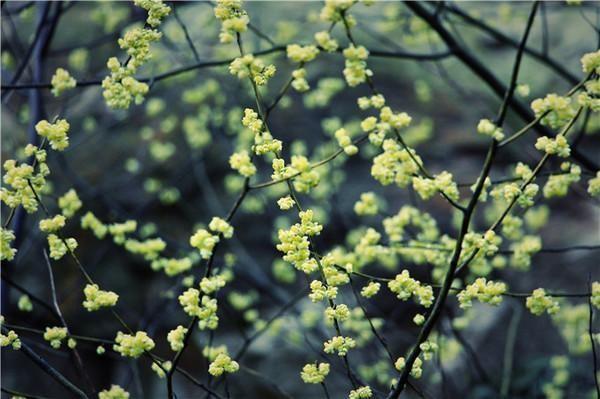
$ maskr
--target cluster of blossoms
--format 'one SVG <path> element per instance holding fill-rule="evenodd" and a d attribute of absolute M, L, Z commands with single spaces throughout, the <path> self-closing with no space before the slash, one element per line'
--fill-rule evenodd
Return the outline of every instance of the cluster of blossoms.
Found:
<path fill-rule="evenodd" d="M 379 109 L 385 106 L 385 98 L 382 94 L 377 94 L 370 97 L 360 97 L 356 100 L 358 105 L 361 110 L 366 110 L 372 107 L 376 109 Z"/>
<path fill-rule="evenodd" d="M 287 56 L 291 61 L 303 64 L 312 61 L 319 54 L 319 50 L 316 46 L 312 45 L 303 46 L 296 44 L 291 44 L 286 47 Z"/>
<path fill-rule="evenodd" d="M 484 278 L 477 278 L 474 283 L 469 285 L 463 290 L 458 293 L 458 300 L 462 309 L 467 308 L 472 306 L 472 300 L 476 299 L 481 302 L 496 306 L 502 302 L 502 296 L 506 291 L 506 285 L 501 282 L 496 282 L 488 281 Z"/>
<path fill-rule="evenodd" d="M 563 173 L 549 176 L 548 180 L 544 186 L 543 191 L 544 198 L 563 197 L 567 195 L 569 187 L 574 183 L 579 181 L 581 177 L 581 168 L 575 164 L 567 162 L 563 162 L 560 167 Z"/>
<path fill-rule="evenodd" d="M 581 57 L 582 69 L 584 73 L 590 73 L 595 72 L 596 74 L 600 74 L 600 50 L 588 53 Z"/>
<path fill-rule="evenodd" d="M 17 333 L 12 330 L 8 330 L 7 335 L 0 333 L 0 347 L 4 348 L 10 345 L 13 350 L 19 350 L 21 347 L 21 342 Z M 4 317 L 0 315 L 0 325 L 4 324 Z"/>
<path fill-rule="evenodd" d="M 522 189 L 518 183 L 507 183 L 495 187 L 490 191 L 490 195 L 497 201 L 503 201 L 507 203 L 514 201 L 521 207 L 529 207 L 533 205 L 535 197 L 539 191 L 539 185 L 532 183 L 528 184 Z"/>
<path fill-rule="evenodd" d="M 247 151 L 243 150 L 232 154 L 229 159 L 229 163 L 232 169 L 237 170 L 242 176 L 246 177 L 250 177 L 254 175 L 257 171 L 256 167 L 252 162 L 250 156 Z"/>
<path fill-rule="evenodd" d="M 141 103 L 149 89 L 148 85 L 137 80 L 134 76 L 138 69 L 152 57 L 150 50 L 151 43 L 156 42 L 162 37 L 162 33 L 155 29 L 141 28 L 134 28 L 127 31 L 123 37 L 118 39 L 118 43 L 121 49 L 125 50 L 129 57 L 125 65 L 122 65 L 116 57 L 111 57 L 106 64 L 111 74 L 102 81 L 103 96 L 110 108 L 127 109 L 133 100 L 137 105 Z M 134 4 L 147 10 L 148 12 L 147 24 L 154 28 L 158 26 L 163 18 L 170 13 L 170 8 L 160 0 L 155 1 L 147 0 L 136 0 Z"/>
<path fill-rule="evenodd" d="M 327 321 L 332 322 L 336 320 L 339 322 L 343 322 L 349 319 L 350 315 L 350 310 L 347 305 L 343 304 L 338 304 L 337 306 L 331 307 L 326 308 L 324 312 Z"/>
<path fill-rule="evenodd" d="M 320 176 L 312 167 L 308 159 L 302 155 L 293 155 L 291 158 L 291 165 L 286 165 L 284 160 L 280 158 L 277 158 L 272 161 L 272 166 L 273 172 L 271 177 L 276 180 L 284 180 L 294 177 L 293 185 L 296 191 L 304 193 L 309 192 L 312 187 L 316 187 L 320 180 Z"/>
<path fill-rule="evenodd" d="M 112 307 L 116 305 L 119 296 L 115 293 L 110 291 L 106 291 L 100 290 L 98 284 L 87 284 L 84 290 L 85 300 L 82 305 L 89 311 L 94 311 L 99 309 L 103 307 Z"/>
<path fill-rule="evenodd" d="M 358 147 L 352 143 L 352 141 L 348 133 L 345 128 L 339 128 L 334 134 L 337 141 L 339 145 L 344 151 L 348 156 L 355 155 L 358 151 Z"/>
<path fill-rule="evenodd" d="M 58 205 L 61 210 L 62 215 L 68 218 L 72 217 L 82 206 L 82 203 L 78 196 L 76 191 L 73 189 L 71 189 L 68 191 L 58 199 Z"/>
<path fill-rule="evenodd" d="M 233 235 L 233 227 L 225 220 L 214 216 L 209 224 L 209 229 L 213 232 L 218 234 L 213 234 L 205 229 L 199 229 L 191 236 L 189 241 L 191 246 L 198 249 L 202 258 L 207 260 L 211 256 L 215 246 L 220 240 L 220 236 L 227 238 L 231 238 Z"/>
<path fill-rule="evenodd" d="M 571 99 L 568 97 L 564 97 L 553 93 L 554 94 L 548 94 L 544 99 L 536 99 L 531 103 L 531 107 L 537 119 L 541 117 L 541 124 L 551 127 L 553 129 L 557 129 L 562 127 L 568 123 L 575 116 L 576 111 L 571 104 Z"/>
<path fill-rule="evenodd" d="M 124 244 L 126 250 L 134 254 L 139 254 L 143 256 L 147 260 L 151 261 L 156 259 L 162 251 L 166 248 L 166 243 L 160 238 L 155 238 L 142 241 L 132 239 L 127 239 Z"/>
<path fill-rule="evenodd" d="M 55 73 L 52 77 L 51 81 L 52 89 L 51 91 L 54 96 L 59 96 L 65 91 L 75 88 L 77 83 L 75 79 L 70 75 L 68 71 L 62 68 L 58 68 Z"/>
<path fill-rule="evenodd" d="M 288 195 L 279 199 L 277 202 L 278 205 L 281 210 L 288 210 L 292 208 L 295 204 L 295 202 L 292 197 Z"/>
<path fill-rule="evenodd" d="M 340 356 L 346 356 L 349 350 L 356 347 L 356 342 L 352 337 L 335 336 L 330 339 L 324 343 L 324 352 L 330 354 L 336 353 Z"/>
<path fill-rule="evenodd" d="M 394 280 L 388 282 L 388 289 L 397 295 L 398 299 L 405 301 L 413 296 L 417 297 L 420 304 L 426 307 L 430 307 L 433 303 L 434 298 L 433 291 L 431 286 L 421 284 L 418 280 L 411 278 L 408 270 L 403 270 L 401 273 L 395 276 Z"/>
<path fill-rule="evenodd" d="M 137 358 L 145 352 L 153 349 L 155 345 L 154 341 L 148 336 L 146 332 L 140 331 L 136 332 L 135 335 L 125 334 L 119 331 L 116 336 L 115 340 L 116 344 L 113 346 L 113 350 L 120 353 L 122 356 L 127 357 Z"/>
<path fill-rule="evenodd" d="M 69 146 L 69 139 L 67 134 L 70 127 L 69 123 L 65 119 L 61 119 L 53 123 L 43 120 L 37 123 L 35 127 L 37 134 L 47 139 L 53 150 L 62 151 Z"/>
<path fill-rule="evenodd" d="M 0 260 L 13 260 L 16 253 L 16 249 L 12 248 L 11 245 L 12 241 L 14 241 L 15 237 L 14 233 L 10 230 L 4 228 L 0 228 Z"/>
<path fill-rule="evenodd" d="M 322 363 L 316 364 L 306 364 L 303 368 L 300 374 L 303 381 L 308 384 L 319 384 L 323 382 L 330 371 L 330 367 L 329 363 Z"/>
<path fill-rule="evenodd" d="M 41 231 L 46 232 L 55 232 L 59 230 L 65 226 L 65 217 L 62 215 L 57 215 L 52 218 L 42 219 L 39 223 L 39 227 Z"/>
<path fill-rule="evenodd" d="M 360 195 L 360 200 L 354 204 L 354 212 L 358 215 L 376 215 L 379 211 L 379 205 L 380 201 L 377 197 L 375 193 L 371 192 L 365 192 Z"/>
<path fill-rule="evenodd" d="M 347 83 L 350 87 L 354 87 L 366 81 L 368 77 L 372 76 L 372 72 L 369 68 L 368 70 L 366 61 L 370 52 L 363 46 L 356 47 L 352 43 L 348 48 L 344 49 L 343 54 L 345 61 L 345 66 L 343 73 Z"/>
<path fill-rule="evenodd" d="M 216 357 L 209 365 L 209 373 L 214 376 L 219 376 L 225 373 L 236 373 L 239 369 L 239 364 L 235 361 L 231 359 L 228 355 L 224 353 L 219 353 Z"/>
<path fill-rule="evenodd" d="M 267 65 L 260 59 L 255 57 L 251 54 L 247 54 L 233 60 L 229 66 L 229 72 L 233 75 L 237 76 L 238 79 L 244 79 L 250 77 L 256 85 L 261 86 L 265 85 L 268 81 L 271 78 L 275 75 L 276 69 L 273 64 Z"/>
<path fill-rule="evenodd" d="M 410 375 L 414 378 L 418 379 L 419 378 L 421 377 L 423 371 L 422 368 L 423 360 L 422 362 L 421 358 L 416 358 L 411 369 Z M 405 358 L 403 357 L 399 357 L 396 361 L 394 365 L 395 367 L 398 371 L 402 371 L 404 368 L 406 364 Z"/>
<path fill-rule="evenodd" d="M 177 328 L 170 331 L 167 336 L 167 340 L 169 343 L 172 350 L 176 352 L 180 351 L 184 346 L 184 339 L 188 331 L 188 329 L 180 325 Z"/>
<path fill-rule="evenodd" d="M 156 374 L 157 374 L 158 378 L 165 378 L 166 374 L 166 372 L 170 371 L 172 367 L 172 362 L 170 361 L 165 361 L 163 362 L 153 362 L 151 368 Z"/>
<path fill-rule="evenodd" d="M 221 43 L 230 43 L 235 39 L 236 34 L 241 33 L 246 31 L 249 22 L 249 18 L 246 12 L 242 8 L 242 0 L 218 0 L 217 5 L 214 9 L 215 17 L 220 20 L 222 24 L 219 36 Z"/>
<path fill-rule="evenodd" d="M 305 68 L 298 68 L 292 72 L 293 79 L 291 85 L 296 91 L 300 92 L 304 92 L 309 91 L 310 87 L 306 78 L 307 72 Z"/>
<path fill-rule="evenodd" d="M 207 328 L 213 330 L 217 328 L 219 319 L 217 315 L 217 300 L 206 295 L 204 295 L 200 299 L 200 291 L 194 288 L 190 288 L 179 296 L 179 301 L 184 310 L 188 315 L 199 318 L 199 328 L 203 330 Z"/>
<path fill-rule="evenodd" d="M 395 140 L 388 139 L 383 142 L 383 153 L 375 157 L 371 169 L 371 175 L 383 185 L 388 185 L 394 183 L 401 187 L 406 187 L 412 180 L 413 175 L 417 174 L 419 170 L 418 164 L 412 160 L 413 156 L 418 162 L 422 162 L 420 158 L 412 149 L 409 149 L 412 153 L 412 157 L 407 150 L 401 147 Z"/>
<path fill-rule="evenodd" d="M 502 238 L 496 234 L 493 230 L 488 230 L 483 235 L 476 233 L 470 232 L 465 235 L 463 243 L 463 256 L 468 257 L 472 251 L 480 251 L 483 255 L 488 256 L 494 255 L 497 252 L 502 241 Z"/>
<path fill-rule="evenodd" d="M 537 138 L 535 148 L 546 153 L 550 155 L 556 155 L 560 157 L 567 158 L 570 154 L 570 148 L 567 140 L 564 135 L 560 134 L 553 139 L 545 136 Z"/>
<path fill-rule="evenodd" d="M 444 193 L 449 198 L 453 200 L 458 200 L 460 195 L 457 184 L 453 180 L 452 174 L 446 171 L 444 171 L 439 174 L 435 175 L 433 179 L 416 176 L 412 179 L 413 187 L 422 199 L 426 200 L 430 198 L 438 192 Z"/>
<path fill-rule="evenodd" d="M 63 239 L 58 236 L 54 234 L 49 234 L 47 238 L 48 243 L 50 251 L 49 255 L 51 259 L 57 260 L 61 259 L 67 252 L 71 252 L 75 250 L 78 245 L 77 241 L 73 238 L 69 238 Z"/>
<path fill-rule="evenodd" d="M 309 237 L 320 234 L 322 226 L 313 220 L 313 210 L 307 210 L 299 213 L 300 222 L 293 225 L 287 230 L 281 228 L 278 232 L 280 243 L 276 245 L 278 250 L 284 253 L 283 259 L 288 262 L 292 263 L 296 268 L 308 274 L 314 272 L 318 267 L 317 261 L 310 256 L 310 247 Z"/>
<path fill-rule="evenodd" d="M 111 385 L 111 387 L 107 390 L 103 390 L 98 393 L 98 399 L 129 399 L 130 395 L 129 393 L 119 386 L 117 385 Z"/>
<path fill-rule="evenodd" d="M 322 31 L 315 33 L 314 37 L 317 44 L 325 51 L 329 52 L 333 52 L 337 50 L 339 46 L 337 41 L 331 37 L 329 31 Z"/>
<path fill-rule="evenodd" d="M 128 220 L 121 223 L 114 223 L 108 226 L 108 232 L 113 236 L 113 240 L 115 243 L 120 245 L 125 243 L 126 239 L 126 235 L 134 232 L 137 228 L 137 221 L 133 220 Z"/>
<path fill-rule="evenodd" d="M 47 327 L 43 336 L 44 340 L 49 341 L 51 346 L 56 349 L 60 348 L 63 340 L 67 337 L 68 333 L 67 328 L 63 327 Z"/>
<path fill-rule="evenodd" d="M 373 395 L 371 388 L 368 386 L 362 386 L 350 391 L 348 398 L 349 399 L 368 399 L 372 397 Z"/>
<path fill-rule="evenodd" d="M 531 312 L 533 314 L 538 316 L 546 312 L 551 315 L 556 314 L 559 310 L 559 304 L 557 301 L 553 300 L 551 296 L 547 295 L 543 288 L 538 288 L 532 292 L 532 295 L 527 298 L 526 302 L 526 306 Z"/>
<path fill-rule="evenodd" d="M 33 305 L 29 296 L 25 294 L 20 296 L 17 305 L 18 309 L 25 312 L 31 312 L 33 309 Z"/>
<path fill-rule="evenodd" d="M 254 143 L 253 150 L 256 155 L 263 155 L 271 152 L 278 155 L 282 149 L 282 143 L 280 140 L 274 139 L 269 131 L 265 130 L 263 132 L 263 121 L 258 117 L 258 113 L 251 109 L 246 108 L 244 112 L 244 116 L 242 120 L 242 125 L 248 128 L 254 135 Z"/>
<path fill-rule="evenodd" d="M 325 299 L 335 299 L 338 292 L 338 288 L 334 286 L 329 286 L 325 285 L 322 281 L 318 280 L 313 280 L 310 285 L 311 293 L 308 295 L 312 302 L 319 302 Z"/>
<path fill-rule="evenodd" d="M 366 298 L 370 298 L 374 296 L 379 292 L 381 285 L 381 284 L 377 282 L 371 281 L 365 286 L 361 289 L 361 295 Z"/>
<path fill-rule="evenodd" d="M 513 252 L 511 259 L 512 266 L 522 270 L 527 270 L 531 264 L 531 257 L 536 253 L 540 251 L 542 247 L 540 236 L 528 235 L 523 237 L 520 241 L 513 243 L 510 248 Z"/>
<path fill-rule="evenodd" d="M 426 360 L 430 360 L 433 356 L 434 352 L 438 350 L 438 346 L 435 342 L 431 341 L 425 341 L 418 346 L 421 350 L 423 355 L 423 359 Z"/>
<path fill-rule="evenodd" d="M 90 229 L 98 239 L 102 239 L 106 235 L 108 231 L 108 227 L 99 220 L 93 213 L 88 211 L 81 219 L 81 225 L 82 229 Z"/>
<path fill-rule="evenodd" d="M 488 119 L 481 119 L 478 124 L 477 129 L 477 133 L 485 135 L 491 137 L 496 141 L 500 141 L 504 138 L 504 134 L 501 128 L 496 126 L 493 122 Z"/>

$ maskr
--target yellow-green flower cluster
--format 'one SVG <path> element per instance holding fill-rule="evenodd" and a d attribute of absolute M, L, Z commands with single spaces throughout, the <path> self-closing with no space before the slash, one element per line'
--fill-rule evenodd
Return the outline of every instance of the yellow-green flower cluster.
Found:
<path fill-rule="evenodd" d="M 376 215 L 379 211 L 379 200 L 374 192 L 365 192 L 360 195 L 360 200 L 354 204 L 354 210 L 357 215 Z"/>
<path fill-rule="evenodd" d="M 42 219 L 39 223 L 39 227 L 41 231 L 46 232 L 55 232 L 59 230 L 65 226 L 65 217 L 62 215 L 57 215 L 52 218 Z"/>
<path fill-rule="evenodd" d="M 43 336 L 44 340 L 49 341 L 51 346 L 55 349 L 59 349 L 63 340 L 67 337 L 68 333 L 67 328 L 63 327 L 47 327 Z"/>
<path fill-rule="evenodd" d="M 320 180 L 320 175 L 312 167 L 308 159 L 302 155 L 293 155 L 291 158 L 291 165 L 285 165 L 285 161 L 283 159 L 279 158 L 274 159 L 272 163 L 273 173 L 271 177 L 274 179 L 281 180 L 294 177 L 293 185 L 295 190 L 299 192 L 305 193 L 310 191 L 310 189 L 317 186 Z"/>
<path fill-rule="evenodd" d="M 564 97 L 553 93 L 548 95 L 544 98 L 535 100 L 531 103 L 531 107 L 535 114 L 536 118 L 538 118 L 544 115 L 541 119 L 541 124 L 549 126 L 553 129 L 557 129 L 567 124 L 575 115 L 575 110 L 571 104 L 571 99 L 568 97 Z"/>
<path fill-rule="evenodd" d="M 59 197 L 58 201 L 58 205 L 61 210 L 62 214 L 63 215 L 68 218 L 72 217 L 81 207 L 82 203 L 78 196 L 76 191 L 73 189 L 68 190 L 63 196 Z"/>
<path fill-rule="evenodd" d="M 256 167 L 252 162 L 250 157 L 247 151 L 243 150 L 232 154 L 229 159 L 229 163 L 232 169 L 237 170 L 242 176 L 246 177 L 250 177 L 254 175 L 257 171 Z"/>
<path fill-rule="evenodd" d="M 221 275 L 217 275 L 212 277 L 205 277 L 201 280 L 200 284 L 200 288 L 202 292 L 206 294 L 210 294 L 217 291 L 221 288 L 225 286 L 226 282 L 225 278 Z"/>
<path fill-rule="evenodd" d="M 551 315 L 556 314 L 559 310 L 559 303 L 546 294 L 545 290 L 542 288 L 538 288 L 531 293 L 533 294 L 526 299 L 526 306 L 530 311 L 533 314 L 538 316 L 546 312 Z"/>
<path fill-rule="evenodd" d="M 228 355 L 224 353 L 219 353 L 212 363 L 210 363 L 209 368 L 209 373 L 214 376 L 219 376 L 225 373 L 236 373 L 239 369 L 239 364 L 235 361 L 231 359 Z"/>
<path fill-rule="evenodd" d="M 269 131 L 262 131 L 263 122 L 258 118 L 258 114 L 252 109 L 246 108 L 244 117 L 242 120 L 242 124 L 250 129 L 255 134 L 253 150 L 258 155 L 263 155 L 270 152 L 277 154 L 282 150 L 282 143 L 280 140 L 274 139 Z"/>
<path fill-rule="evenodd" d="M 48 243 L 50 251 L 49 257 L 56 260 L 60 259 L 69 251 L 73 251 L 77 248 L 78 244 L 75 238 L 67 238 L 63 241 L 60 237 L 54 234 L 49 234 L 47 238 Z"/>
<path fill-rule="evenodd" d="M 425 321 L 425 316 L 421 314 L 416 314 L 413 319 L 413 322 L 418 326 L 422 325 Z"/>
<path fill-rule="evenodd" d="M 184 346 L 184 339 L 188 331 L 188 329 L 180 325 L 178 327 L 170 331 L 167 335 L 167 340 L 169 343 L 172 350 L 176 352 L 180 351 Z"/>
<path fill-rule="evenodd" d="M 118 300 L 119 296 L 115 293 L 111 291 L 106 291 L 100 290 L 98 284 L 87 284 L 84 290 L 85 300 L 83 303 L 83 307 L 90 311 L 94 311 L 99 309 L 103 307 L 111 307 L 115 306 Z"/>
<path fill-rule="evenodd" d="M 463 243 L 463 248 L 465 253 L 469 253 L 471 251 L 476 250 L 480 251 L 487 256 L 493 255 L 497 252 L 502 241 L 502 238 L 496 234 L 493 230 L 488 230 L 482 235 L 478 233 L 474 233 L 470 232 L 466 234 Z"/>
<path fill-rule="evenodd" d="M 45 185 L 45 177 L 50 173 L 48 168 L 45 163 L 40 163 L 39 173 L 35 174 L 33 166 L 24 163 L 18 166 L 15 160 L 9 159 L 4 162 L 3 167 L 6 172 L 3 177 L 3 186 L 0 190 L 0 197 L 1 201 L 11 208 L 15 208 L 21 205 L 29 213 L 35 212 L 38 207 L 34 192 L 29 185 L 29 182 L 38 193 Z M 7 184 L 11 189 L 7 188 Z"/>
<path fill-rule="evenodd" d="M 9 330 L 6 335 L 0 333 L 0 347 L 6 347 L 10 345 L 11 346 L 13 350 L 18 350 L 20 349 L 22 344 L 17 333 L 13 330 Z"/>
<path fill-rule="evenodd" d="M 350 311 L 347 305 L 343 304 L 339 304 L 332 307 L 327 307 L 324 312 L 326 320 L 332 322 L 335 320 L 342 322 L 347 321 L 350 316 Z"/>
<path fill-rule="evenodd" d="M 567 195 L 570 185 L 580 180 L 581 174 L 581 168 L 575 164 L 567 162 L 563 162 L 560 168 L 564 173 L 550 176 L 543 189 L 544 198 L 563 197 Z"/>
<path fill-rule="evenodd" d="M 18 302 L 17 306 L 19 310 L 26 312 L 31 312 L 33 309 L 33 305 L 29 296 L 25 294 L 20 296 Z"/>
<path fill-rule="evenodd" d="M 291 72 L 293 79 L 291 85 L 296 91 L 300 92 L 304 92 L 309 91 L 310 87 L 306 78 L 307 72 L 305 68 L 299 68 Z"/>
<path fill-rule="evenodd" d="M 600 74 L 600 50 L 593 52 L 587 53 L 583 55 L 581 59 L 582 69 L 584 73 L 590 73 L 594 71 L 596 74 Z"/>
<path fill-rule="evenodd" d="M 385 99 L 383 95 L 379 94 L 369 97 L 359 97 L 357 101 L 358 105 L 361 110 L 365 110 L 372 107 L 378 109 L 382 108 L 385 104 Z"/>
<path fill-rule="evenodd" d="M 121 223 L 115 223 L 108 226 L 108 231 L 113 237 L 114 242 L 118 244 L 124 244 L 126 239 L 124 235 L 135 232 L 137 228 L 137 222 L 134 220 L 128 220 Z"/>
<path fill-rule="evenodd" d="M 350 156 L 358 153 L 358 147 L 352 143 L 352 141 L 348 133 L 345 128 L 339 128 L 334 134 L 339 146 L 343 149 L 346 154 Z"/>
<path fill-rule="evenodd" d="M 362 386 L 350 391 L 348 398 L 349 399 L 368 399 L 372 397 L 373 395 L 371 388 L 368 386 Z"/>
<path fill-rule="evenodd" d="M 338 287 L 326 286 L 321 280 L 313 280 L 310 285 L 311 292 L 309 295 L 310 300 L 315 303 L 326 299 L 335 299 L 337 295 L 338 291 Z"/>
<path fill-rule="evenodd" d="M 255 58 L 252 54 L 248 54 L 234 59 L 229 66 L 229 72 L 239 78 L 237 79 L 244 79 L 250 77 L 255 84 L 259 86 L 265 85 L 269 79 L 273 77 L 276 71 L 275 65 L 266 65 L 261 59 Z"/>
<path fill-rule="evenodd" d="M 417 358 L 414 362 L 410 373 L 411 376 L 417 379 L 421 377 L 423 371 L 422 368 L 423 360 L 422 362 L 421 358 Z M 395 367 L 398 371 L 402 371 L 404 368 L 406 363 L 404 357 L 399 357 L 396 361 L 394 365 Z"/>
<path fill-rule="evenodd" d="M 446 171 L 444 171 L 439 174 L 435 175 L 433 179 L 428 179 L 430 178 L 416 176 L 412 178 L 413 187 L 422 199 L 426 200 L 430 198 L 438 192 L 444 193 L 445 195 L 454 200 L 458 200 L 460 195 L 457 185 L 453 180 L 452 174 Z"/>
<path fill-rule="evenodd" d="M 501 200 L 509 203 L 516 199 L 517 204 L 522 207 L 528 207 L 534 205 L 534 199 L 539 190 L 539 185 L 532 183 L 528 184 L 522 191 L 519 184 L 515 183 L 506 183 L 508 184 L 499 185 L 490 191 L 490 195 L 496 200 Z"/>
<path fill-rule="evenodd" d="M 165 361 L 161 363 L 160 364 L 155 362 L 152 363 L 151 369 L 157 374 L 158 378 L 163 378 L 167 375 L 165 373 L 170 371 L 172 367 L 172 362 L 170 361 Z"/>
<path fill-rule="evenodd" d="M 246 31 L 249 22 L 249 18 L 245 10 L 242 9 L 242 0 L 218 0 L 217 5 L 214 9 L 214 13 L 217 19 L 218 19 L 222 22 L 221 31 L 219 37 L 221 43 L 229 43 L 233 41 L 237 33 L 241 33 Z"/>
<path fill-rule="evenodd" d="M 320 13 L 320 20 L 327 22 L 340 22 L 342 19 L 342 13 L 351 7 L 357 0 L 325 0 L 325 4 Z M 350 26 L 353 26 L 355 23 L 354 19 L 349 16 L 345 14 L 345 17 Z"/>
<path fill-rule="evenodd" d="M 535 148 L 546 153 L 550 155 L 557 155 L 564 158 L 570 156 L 570 149 L 569 144 L 567 140 L 564 135 L 560 134 L 553 139 L 546 136 L 540 137 L 536 140 Z"/>
<path fill-rule="evenodd" d="M 148 12 L 148 16 L 145 22 L 152 27 L 156 27 L 160 25 L 162 19 L 170 14 L 171 9 L 160 0 L 134 0 L 135 5 L 144 9 Z"/>
<path fill-rule="evenodd" d="M 364 46 L 355 47 L 352 43 L 348 48 L 344 49 L 343 53 L 345 60 L 345 66 L 343 73 L 347 83 L 350 87 L 354 87 L 366 81 L 368 76 L 372 76 L 372 71 L 367 68 L 366 59 L 368 58 L 369 52 Z"/>
<path fill-rule="evenodd" d="M 395 279 L 388 282 L 388 287 L 390 291 L 396 294 L 398 299 L 405 301 L 413 296 L 417 297 L 420 304 L 426 307 L 430 307 L 432 304 L 434 299 L 433 290 L 431 286 L 421 284 L 418 280 L 411 278 L 408 270 L 403 270 L 400 274 L 396 275 Z"/>
<path fill-rule="evenodd" d="M 591 196 L 595 197 L 600 195 L 600 171 L 596 173 L 596 176 L 588 181 L 588 187 L 587 191 Z"/>
<path fill-rule="evenodd" d="M 435 351 L 438 350 L 438 346 L 435 342 L 431 341 L 425 341 L 419 345 L 420 350 L 421 349 L 423 356 L 424 360 L 431 360 Z"/>
<path fill-rule="evenodd" d="M 323 382 L 330 371 L 330 367 L 329 363 L 321 363 L 317 364 L 316 363 L 312 364 L 306 364 L 303 368 L 300 374 L 301 378 L 305 383 L 310 384 L 319 384 Z"/>
<path fill-rule="evenodd" d="M 113 346 L 113 350 L 120 353 L 121 356 L 128 357 L 137 358 L 145 352 L 153 349 L 155 345 L 154 341 L 143 331 L 137 331 L 135 335 L 125 334 L 119 331 L 116 336 L 115 340 L 116 344 Z"/>
<path fill-rule="evenodd" d="M 94 234 L 98 239 L 102 239 L 108 231 L 108 227 L 99 220 L 93 213 L 88 211 L 81 219 L 81 227 L 84 229 L 91 229 Z"/>
<path fill-rule="evenodd" d="M 353 338 L 349 337 L 339 336 L 334 336 L 329 340 L 324 343 L 324 352 L 330 354 L 336 353 L 340 356 L 346 356 L 349 350 L 356 347 L 356 342 Z"/>
<path fill-rule="evenodd" d="M 187 257 L 182 258 L 159 258 L 152 261 L 151 266 L 153 270 L 159 270 L 164 269 L 165 274 L 168 276 L 174 276 L 182 273 L 191 269 L 193 263 L 191 259 Z"/>
<path fill-rule="evenodd" d="M 370 298 L 377 294 L 380 290 L 381 284 L 377 282 L 371 281 L 365 286 L 361 289 L 361 295 L 366 298 Z"/>
<path fill-rule="evenodd" d="M 189 241 L 191 246 L 198 249 L 202 258 L 207 260 L 212 254 L 213 250 L 215 246 L 219 241 L 219 235 L 214 235 L 205 229 L 198 229 L 195 234 L 191 236 Z"/>
<path fill-rule="evenodd" d="M 371 175 L 383 185 L 388 185 L 394 183 L 401 187 L 406 187 L 412 180 L 412 176 L 419 171 L 418 165 L 411 159 L 411 155 L 394 140 L 388 139 L 383 142 L 383 153 L 375 157 L 371 169 Z M 422 159 L 410 148 L 416 160 L 420 163 Z"/>
<path fill-rule="evenodd" d="M 216 313 L 218 308 L 217 304 L 217 300 L 206 295 L 204 295 L 200 300 L 200 291 L 194 288 L 190 288 L 183 293 L 178 298 L 181 305 L 186 313 L 191 316 L 198 317 L 199 321 L 199 328 L 203 330 L 207 328 L 210 329 L 217 329 L 219 319 Z"/>
<path fill-rule="evenodd" d="M 7 261 L 13 260 L 17 250 L 11 247 L 11 243 L 15 238 L 13 231 L 4 228 L 0 228 L 0 260 L 9 260 Z"/>
<path fill-rule="evenodd" d="M 488 119 L 481 119 L 478 124 L 477 129 L 477 133 L 485 135 L 491 137 L 496 141 L 500 141 L 504 138 L 504 134 L 501 128 L 496 126 L 493 122 Z"/>
<path fill-rule="evenodd" d="M 513 243 L 510 248 L 513 252 L 511 258 L 511 262 L 514 267 L 523 270 L 527 270 L 531 263 L 531 257 L 536 253 L 540 251 L 542 246 L 541 238 L 538 236 L 528 235 L 525 236 L 518 242 Z"/>
<path fill-rule="evenodd" d="M 312 210 L 307 210 L 299 213 L 300 222 L 293 225 L 287 230 L 279 228 L 278 235 L 280 242 L 277 246 L 278 250 L 284 253 L 283 259 L 288 262 L 292 263 L 296 268 L 308 274 L 316 270 L 318 267 L 316 260 L 310 257 L 309 242 L 309 236 L 319 235 L 323 227 L 312 219 L 314 215 Z"/>
<path fill-rule="evenodd" d="M 481 302 L 496 306 L 502 302 L 502 296 L 506 291 L 506 285 L 501 282 L 496 282 L 488 281 L 484 278 L 477 278 L 474 283 L 469 285 L 463 290 L 458 293 L 458 300 L 462 309 L 467 308 L 472 306 L 472 300 L 476 299 Z"/>
<path fill-rule="evenodd" d="M 125 242 L 125 249 L 130 252 L 134 254 L 139 254 L 144 256 L 144 259 L 151 261 L 156 259 L 159 255 L 166 247 L 166 243 L 160 238 L 155 238 L 153 239 L 148 239 L 144 241 L 140 241 L 133 239 L 127 239 Z"/>
<path fill-rule="evenodd" d="M 294 62 L 301 63 L 305 63 L 314 60 L 318 54 L 319 50 L 316 46 L 312 45 L 303 46 L 296 44 L 291 44 L 286 47 L 287 58 Z"/>
<path fill-rule="evenodd" d="M 337 50 L 339 46 L 337 40 L 333 39 L 328 31 L 322 31 L 315 33 L 314 38 L 318 45 L 325 51 L 329 52 L 333 52 Z"/>
<path fill-rule="evenodd" d="M 600 309 L 600 282 L 596 281 L 595 280 L 592 284 L 591 301 L 592 305 Z"/>
<path fill-rule="evenodd" d="M 37 134 L 47 139 L 54 150 L 61 151 L 69 146 L 69 139 L 67 134 L 70 127 L 69 123 L 64 119 L 60 119 L 53 123 L 49 123 L 48 121 L 44 120 L 39 121 L 35 126 Z"/>
<path fill-rule="evenodd" d="M 130 395 L 129 393 L 119 386 L 117 385 L 111 385 L 110 389 L 106 390 L 103 390 L 98 393 L 98 399 L 129 399 Z"/>
<path fill-rule="evenodd" d="M 295 204 L 295 202 L 289 195 L 279 199 L 277 202 L 278 205 L 281 210 L 288 210 L 292 208 Z"/>
<path fill-rule="evenodd" d="M 51 91 L 54 96 L 59 96 L 65 91 L 75 88 L 77 83 L 75 79 L 70 75 L 68 71 L 62 68 L 58 68 L 55 73 L 52 77 L 51 81 L 52 89 Z"/>

